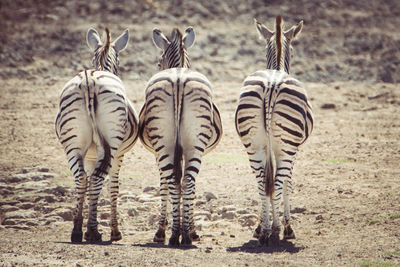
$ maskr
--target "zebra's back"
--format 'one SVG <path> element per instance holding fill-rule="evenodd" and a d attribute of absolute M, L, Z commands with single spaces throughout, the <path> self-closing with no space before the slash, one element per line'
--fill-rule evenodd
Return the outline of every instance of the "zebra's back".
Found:
<path fill-rule="evenodd" d="M 268 146 L 268 136 L 271 137 L 273 149 L 276 153 L 286 153 L 291 154 L 297 152 L 297 147 L 306 141 L 312 130 L 313 126 L 313 117 L 311 107 L 308 101 L 306 91 L 299 81 L 291 77 L 285 72 L 273 70 L 266 70 L 264 71 L 258 71 L 247 77 L 244 82 L 235 116 L 235 122 L 237 131 L 248 151 L 260 149 Z"/>

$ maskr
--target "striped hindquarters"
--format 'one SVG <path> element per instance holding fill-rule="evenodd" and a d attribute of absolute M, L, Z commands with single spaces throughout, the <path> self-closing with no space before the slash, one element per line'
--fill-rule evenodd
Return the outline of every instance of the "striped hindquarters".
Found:
<path fill-rule="evenodd" d="M 179 143 L 181 145 L 193 137 L 197 140 L 190 140 L 201 145 L 194 145 L 202 152 L 206 153 L 212 150 L 218 143 L 222 135 L 222 126 L 219 112 L 212 100 L 212 88 L 207 78 L 201 74 L 185 68 L 173 68 L 162 71 L 155 75 L 150 79 L 146 88 L 146 101 L 140 113 L 140 128 L 139 136 L 146 148 L 158 156 L 163 149 L 171 144 Z"/>
<path fill-rule="evenodd" d="M 96 160 L 97 156 L 96 150 L 91 149 L 93 144 L 101 144 L 108 150 L 113 150 L 119 155 L 126 153 L 136 142 L 138 134 L 138 120 L 131 102 L 126 98 L 124 86 L 119 78 L 110 72 L 90 70 L 92 71 L 84 71 L 80 73 L 66 84 L 61 93 L 60 100 L 60 108 L 56 120 L 56 132 L 68 155 L 75 150 L 79 150 L 82 157 L 86 155 L 89 159 Z M 104 169 L 108 169 L 108 167 L 104 166 Z"/>
<path fill-rule="evenodd" d="M 251 75 L 244 81 L 243 86 L 235 116 L 235 123 L 237 131 L 242 140 L 249 140 L 243 144 L 246 148 L 251 146 L 254 140 L 258 138 L 262 144 L 265 137 L 265 133 L 271 132 L 274 140 L 297 147 L 305 141 L 311 133 L 313 125 L 313 119 L 311 107 L 307 99 L 306 93 L 300 82 L 281 71 L 269 71 L 259 71 Z"/>

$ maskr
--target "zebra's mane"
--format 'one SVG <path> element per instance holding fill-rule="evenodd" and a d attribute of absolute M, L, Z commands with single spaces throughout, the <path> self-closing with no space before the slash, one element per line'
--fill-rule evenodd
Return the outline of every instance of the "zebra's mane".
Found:
<path fill-rule="evenodd" d="M 171 34 L 171 38 L 170 43 L 162 55 L 163 59 L 167 61 L 167 64 L 168 68 L 189 68 L 190 66 L 189 58 L 185 46 L 184 48 L 182 33 L 176 28 L 174 28 Z"/>
<path fill-rule="evenodd" d="M 276 17 L 276 26 L 275 32 L 269 41 L 267 41 L 267 69 L 283 70 L 289 74 L 290 68 L 290 42 L 288 41 L 283 33 L 283 26 L 281 14 Z"/>
<path fill-rule="evenodd" d="M 110 45 L 111 41 L 110 32 L 108 28 L 105 28 L 106 34 L 106 41 L 104 45 L 99 47 L 95 50 L 95 54 L 93 60 L 93 64 L 96 69 L 110 72 L 118 76 L 119 70 L 119 63 L 118 56 L 114 48 Z"/>

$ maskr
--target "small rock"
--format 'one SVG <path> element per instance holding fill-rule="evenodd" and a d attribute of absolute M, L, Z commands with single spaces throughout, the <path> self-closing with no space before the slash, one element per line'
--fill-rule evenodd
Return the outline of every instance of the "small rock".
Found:
<path fill-rule="evenodd" d="M 289 212 L 294 213 L 303 213 L 307 210 L 306 209 L 305 207 L 297 207 L 293 209 Z"/>
<path fill-rule="evenodd" d="M 39 167 L 36 169 L 40 172 L 49 172 L 49 168 L 47 167 Z"/>
<path fill-rule="evenodd" d="M 242 214 L 240 215 L 244 214 L 248 214 L 250 212 L 246 209 L 240 209 L 242 210 L 238 210 L 237 213 L 238 214 Z"/>
<path fill-rule="evenodd" d="M 36 206 L 31 203 L 25 203 L 21 205 L 20 204 L 19 208 L 24 209 L 30 209 Z"/>
<path fill-rule="evenodd" d="M 224 219 L 233 219 L 237 216 L 236 215 L 234 212 L 230 211 L 222 213 L 221 218 Z"/>
<path fill-rule="evenodd" d="M 335 109 L 336 107 L 336 105 L 332 103 L 326 103 L 321 105 L 321 109 Z"/>
<path fill-rule="evenodd" d="M 34 211 L 29 210 L 27 211 L 23 211 L 19 210 L 17 211 L 9 212 L 5 213 L 5 218 L 8 219 L 21 219 L 36 218 L 37 213 Z"/>
<path fill-rule="evenodd" d="M 136 197 L 135 195 L 124 195 L 119 198 L 121 201 L 126 201 L 127 203 L 127 201 L 131 202 L 135 201 Z"/>
<path fill-rule="evenodd" d="M 129 208 L 128 211 L 128 215 L 132 217 L 138 216 L 138 211 L 134 208 Z"/>
<path fill-rule="evenodd" d="M 109 225 L 109 221 L 107 220 L 102 220 L 98 223 L 101 225 L 105 227 L 108 227 Z"/>
<path fill-rule="evenodd" d="M 104 198 L 100 199 L 100 200 L 98 205 L 101 206 L 107 206 L 111 205 L 111 201 L 107 199 Z"/>
<path fill-rule="evenodd" d="M 9 205 L 3 205 L 1 208 L 3 212 L 10 212 L 14 211 L 19 210 L 19 208 L 15 206 Z"/>
<path fill-rule="evenodd" d="M 206 246 L 205 253 L 211 253 L 212 248 L 211 247 L 207 247 Z"/>
<path fill-rule="evenodd" d="M 258 206 L 258 204 L 259 204 L 257 200 L 252 200 L 251 205 L 254 206 Z"/>
<path fill-rule="evenodd" d="M 258 216 L 255 214 L 249 214 L 240 217 L 239 221 L 242 227 L 246 227 L 251 226 L 257 225 L 256 224 L 258 220 Z"/>
<path fill-rule="evenodd" d="M 156 191 L 158 190 L 154 187 L 152 186 L 148 186 L 143 189 L 143 193 L 146 193 L 152 191 Z"/>
<path fill-rule="evenodd" d="M 206 202 L 202 200 L 198 200 L 197 202 L 196 200 L 195 206 L 200 206 L 206 204 Z"/>
<path fill-rule="evenodd" d="M 205 198 L 207 202 L 211 201 L 213 199 L 217 199 L 217 198 L 213 193 L 209 192 L 205 192 L 204 195 Z"/>
<path fill-rule="evenodd" d="M 101 213 L 100 215 L 100 219 L 105 220 L 109 219 L 110 217 L 110 213 Z"/>
<path fill-rule="evenodd" d="M 61 217 L 64 221 L 72 221 L 73 219 L 73 211 L 71 209 L 65 208 L 60 208 L 54 211 L 50 214 L 48 215 L 53 216 L 57 216 Z"/>
<path fill-rule="evenodd" d="M 197 217 L 204 216 L 209 220 L 211 220 L 211 216 L 212 216 L 210 212 L 206 211 L 198 211 L 194 213 L 194 217 Z"/>
<path fill-rule="evenodd" d="M 318 215 L 314 218 L 318 221 L 319 221 L 323 220 L 323 216 L 320 214 L 321 215 Z"/>

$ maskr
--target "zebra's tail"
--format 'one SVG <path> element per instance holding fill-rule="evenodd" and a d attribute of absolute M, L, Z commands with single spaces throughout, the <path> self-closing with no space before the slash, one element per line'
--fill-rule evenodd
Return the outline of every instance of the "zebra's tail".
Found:
<path fill-rule="evenodd" d="M 266 164 L 264 174 L 265 174 L 264 179 L 265 188 L 265 192 L 267 196 L 272 196 L 274 189 L 276 166 L 274 163 L 275 158 L 274 151 L 272 144 L 272 133 L 271 124 L 272 114 L 272 110 L 269 109 L 272 108 L 268 105 L 265 105 L 266 108 L 265 113 L 266 126 L 267 142 L 268 145 L 266 153 Z"/>
<path fill-rule="evenodd" d="M 266 161 L 264 182 L 265 186 L 265 192 L 267 196 L 272 196 L 272 195 L 274 191 L 275 175 L 276 171 L 275 169 L 275 165 L 273 161 L 274 160 L 273 153 L 274 153 L 270 142 L 269 146 L 267 150 L 267 159 Z"/>
<path fill-rule="evenodd" d="M 182 153 L 183 155 L 182 146 L 178 143 L 178 137 L 175 144 L 174 159 L 174 170 L 173 168 L 175 180 L 175 184 L 180 184 L 182 176 Z"/>
<path fill-rule="evenodd" d="M 88 77 L 88 72 L 89 71 L 85 70 L 86 85 L 82 87 L 84 88 L 86 87 L 85 94 L 85 101 L 87 109 L 88 114 L 92 125 L 93 133 L 93 140 L 97 146 L 99 141 L 104 151 L 104 155 L 102 159 L 99 159 L 100 163 L 99 167 L 95 169 L 94 175 L 98 177 L 108 174 L 108 172 L 111 160 L 111 151 L 110 146 L 100 131 L 96 119 L 96 110 L 98 105 L 97 94 L 97 89 L 94 85 L 94 83 L 92 79 Z"/>

